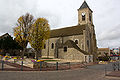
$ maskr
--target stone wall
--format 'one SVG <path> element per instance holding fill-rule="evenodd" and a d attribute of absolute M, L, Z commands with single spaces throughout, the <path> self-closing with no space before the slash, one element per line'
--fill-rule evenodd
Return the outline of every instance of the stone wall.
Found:
<path fill-rule="evenodd" d="M 55 45 L 56 41 L 60 38 L 51 38 L 48 40 L 46 40 L 46 44 L 45 42 L 46 48 L 44 49 L 42 49 L 42 56 L 46 57 L 47 56 L 52 57 L 50 58 L 54 58 L 55 49 Z M 54 44 L 54 48 L 52 50 L 51 44 L 52 46 L 52 42 Z"/>
<path fill-rule="evenodd" d="M 73 48 L 67 48 L 67 52 L 64 52 L 64 49 L 60 48 L 62 49 L 59 49 L 59 53 L 61 53 L 57 56 L 60 56 L 58 57 L 62 59 L 75 60 L 80 60 L 80 62 L 84 62 L 85 60 L 85 55 L 77 50 Z"/>
<path fill-rule="evenodd" d="M 74 35 L 76 36 L 72 35 L 74 36 L 61 37 L 57 38 L 51 38 L 48 40 L 46 40 L 46 44 L 45 42 L 46 48 L 44 49 L 42 49 L 42 56 L 45 56 L 54 57 L 55 52 L 56 42 L 59 38 L 60 40 L 61 41 L 59 42 L 64 43 L 68 40 L 74 40 L 72 41 L 78 40 L 78 44 L 77 44 L 83 51 L 85 46 L 84 45 L 84 38 L 83 37 L 85 36 L 81 35 Z M 51 45 L 52 47 L 52 42 L 54 44 L 54 48 L 52 49 Z M 58 54 L 60 54 L 59 52 Z M 49 44 L 49 45 L 48 46 L 48 44 Z"/>
<path fill-rule="evenodd" d="M 81 10 L 78 10 L 78 24 L 82 25 L 86 24 L 90 23 L 88 24 L 93 24 L 93 19 L 91 22 L 89 19 L 89 14 L 91 14 L 91 20 L 92 18 L 92 12 L 87 8 L 85 8 Z M 85 13 L 85 21 L 82 21 L 82 13 Z"/>

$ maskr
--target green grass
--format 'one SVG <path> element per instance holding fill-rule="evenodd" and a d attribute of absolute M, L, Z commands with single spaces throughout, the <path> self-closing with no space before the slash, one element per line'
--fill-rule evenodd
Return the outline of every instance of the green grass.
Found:
<path fill-rule="evenodd" d="M 56 62 L 60 60 L 58 60 L 44 60 L 44 62 Z"/>

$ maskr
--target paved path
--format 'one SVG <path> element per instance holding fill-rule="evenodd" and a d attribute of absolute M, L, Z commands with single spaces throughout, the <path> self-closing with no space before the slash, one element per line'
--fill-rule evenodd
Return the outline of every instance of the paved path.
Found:
<path fill-rule="evenodd" d="M 108 63 L 110 64 L 98 64 L 86 67 L 89 69 L 101 70 L 105 70 L 105 66 L 107 71 L 112 71 L 113 70 L 112 63 Z"/>
<path fill-rule="evenodd" d="M 15 68 L 15 67 L 5 64 L 4 63 L 4 68 Z M 0 62 L 0 68 L 1 70 L 2 65 Z"/>
<path fill-rule="evenodd" d="M 88 66 L 87 69 L 99 70 L 103 70 L 104 72 L 105 75 L 106 73 L 106 77 L 109 78 L 114 77 L 110 80 L 112 80 L 115 78 L 119 78 L 117 79 L 120 80 L 120 71 L 114 71 L 113 68 L 113 63 L 108 63 L 110 64 L 99 64 L 91 66 Z"/>
<path fill-rule="evenodd" d="M 105 65 L 94 65 L 92 66 L 88 66 L 87 69 L 81 69 L 71 70 L 55 71 L 0 71 L 0 80 L 120 80 L 120 77 L 119 79 L 117 78 L 113 78 L 107 77 L 106 79 L 105 74 L 105 73 L 104 69 Z M 109 63 L 108 65 L 110 65 Z"/>
<path fill-rule="evenodd" d="M 26 71 L 22 72 L 16 71 L 1 71 L 0 74 L 0 80 L 120 80 L 120 79 L 109 79 L 104 77 L 104 71 L 102 70 L 86 69 L 79 69 L 75 70 L 61 71 L 46 71 L 48 72 L 44 71 L 43 72 L 35 71 Z"/>

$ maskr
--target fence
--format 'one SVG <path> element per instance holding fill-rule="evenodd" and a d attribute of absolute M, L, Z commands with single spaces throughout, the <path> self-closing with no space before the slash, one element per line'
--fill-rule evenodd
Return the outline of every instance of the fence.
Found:
<path fill-rule="evenodd" d="M 105 65 L 105 74 L 106 76 L 110 74 L 111 72 L 118 71 L 120 70 L 120 61 L 116 61 L 118 62 L 112 62 L 108 64 Z"/>
<path fill-rule="evenodd" d="M 27 70 L 28 69 L 30 68 L 28 67 L 23 65 L 24 63 L 23 62 L 25 61 L 18 61 L 20 62 L 14 61 L 10 61 L 10 62 L 6 60 L 0 60 L 0 66 L 1 66 L 0 70 L 5 70 L 10 71 L 8 70 L 17 71 L 23 71 L 23 68 Z"/>
<path fill-rule="evenodd" d="M 0 70 L 5 71 L 3 70 L 9 71 L 7 70 L 14 71 L 40 71 L 55 70 L 63 70 L 67 69 L 80 68 L 85 66 L 85 64 L 83 63 L 77 62 L 79 63 L 64 62 L 55 62 L 53 59 L 53 62 L 46 62 L 50 60 L 48 60 L 44 61 L 46 60 L 42 60 L 34 61 L 36 60 L 32 61 L 32 60 L 27 58 L 25 59 L 19 58 L 12 56 L 13 57 L 9 56 L 1 56 L 0 54 Z"/>
<path fill-rule="evenodd" d="M 13 71 L 39 71 L 54 70 L 61 70 L 70 69 L 70 62 L 66 62 L 62 63 L 60 62 L 48 63 L 43 61 L 37 62 L 31 63 L 33 62 L 26 62 L 22 60 L 21 61 L 15 60 L 14 61 L 0 60 L 0 66 L 1 66 L 0 70 L 5 71 L 3 70 L 7 71 L 11 70 L 10 71 L 12 70 Z M 35 68 L 32 68 L 25 65 L 29 65 L 30 64 L 34 64 L 33 67 Z M 37 67 L 35 67 L 36 64 Z"/>

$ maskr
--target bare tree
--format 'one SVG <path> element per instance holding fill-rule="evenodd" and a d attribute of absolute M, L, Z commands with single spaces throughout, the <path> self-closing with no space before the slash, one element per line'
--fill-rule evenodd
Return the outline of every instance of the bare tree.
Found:
<path fill-rule="evenodd" d="M 26 14 L 18 18 L 16 26 L 14 29 L 14 33 L 15 39 L 23 48 L 23 51 L 21 57 L 24 57 L 24 54 L 28 43 L 28 39 L 30 34 L 29 35 L 30 27 L 31 29 L 33 22 L 34 24 L 34 19 L 32 15 L 28 13 L 26 13 Z"/>

